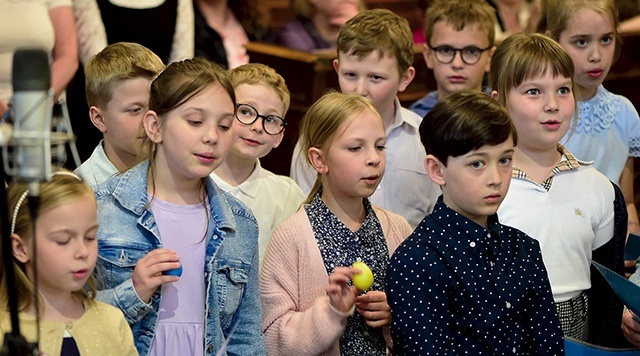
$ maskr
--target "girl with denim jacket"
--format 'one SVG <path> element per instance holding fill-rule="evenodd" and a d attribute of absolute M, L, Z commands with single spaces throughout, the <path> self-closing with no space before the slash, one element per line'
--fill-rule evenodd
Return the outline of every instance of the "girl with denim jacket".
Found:
<path fill-rule="evenodd" d="M 208 176 L 226 157 L 232 138 L 231 127 L 235 111 L 235 94 L 225 72 L 218 66 L 204 59 L 190 59 L 170 64 L 151 84 L 149 110 L 142 119 L 147 143 L 151 145 L 151 157 L 140 164 L 96 187 L 100 227 L 98 231 L 99 251 L 98 271 L 103 283 L 99 298 L 121 308 L 132 327 L 137 349 L 141 355 L 214 354 L 222 349 L 234 354 L 265 354 L 265 346 L 260 327 L 262 314 L 259 296 L 257 247 L 258 229 L 254 216 L 246 207 L 218 188 Z"/>

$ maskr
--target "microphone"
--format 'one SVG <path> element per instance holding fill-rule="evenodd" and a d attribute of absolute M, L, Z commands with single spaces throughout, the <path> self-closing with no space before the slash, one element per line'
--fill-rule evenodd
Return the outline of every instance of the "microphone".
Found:
<path fill-rule="evenodd" d="M 53 101 L 53 91 L 50 87 L 50 70 L 48 53 L 41 49 L 19 49 L 14 53 L 12 74 L 14 126 L 14 162 L 17 168 L 17 176 L 29 184 L 29 196 L 39 196 L 39 182 L 49 180 L 51 176 L 51 129 Z"/>

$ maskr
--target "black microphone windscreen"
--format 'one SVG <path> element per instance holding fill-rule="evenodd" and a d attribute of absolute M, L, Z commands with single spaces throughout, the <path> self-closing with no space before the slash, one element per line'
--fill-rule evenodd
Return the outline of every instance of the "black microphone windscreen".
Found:
<path fill-rule="evenodd" d="M 49 60 L 47 52 L 41 49 L 19 49 L 15 51 L 13 58 L 12 79 L 13 91 L 47 91 L 50 87 L 50 73 Z"/>

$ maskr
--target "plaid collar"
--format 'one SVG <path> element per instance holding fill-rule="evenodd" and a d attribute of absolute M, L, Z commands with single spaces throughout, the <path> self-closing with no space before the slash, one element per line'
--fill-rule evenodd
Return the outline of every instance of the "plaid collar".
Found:
<path fill-rule="evenodd" d="M 579 161 L 570 153 L 571 152 L 559 143 L 557 148 L 561 155 L 561 159 L 558 163 L 552 170 L 550 174 L 541 184 L 541 185 L 546 191 L 550 190 L 553 180 L 554 176 L 560 172 L 578 169 L 580 165 Z M 514 166 L 512 170 L 512 178 L 517 178 L 527 180 L 532 182 L 538 184 L 538 183 L 529 178 L 525 172 Z"/>

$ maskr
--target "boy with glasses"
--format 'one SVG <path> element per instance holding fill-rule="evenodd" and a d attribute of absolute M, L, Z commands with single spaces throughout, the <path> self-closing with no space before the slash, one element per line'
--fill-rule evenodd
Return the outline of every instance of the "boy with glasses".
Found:
<path fill-rule="evenodd" d="M 439 100 L 452 93 L 467 89 L 482 90 L 482 84 L 485 72 L 489 71 L 491 57 L 495 49 L 494 43 L 496 18 L 495 12 L 485 1 L 469 0 L 439 0 L 428 8 L 425 23 L 425 33 L 427 42 L 423 48 L 423 54 L 428 68 L 432 69 L 437 83 L 437 90 L 430 93 L 410 106 L 410 110 L 423 117 Z"/>
<path fill-rule="evenodd" d="M 253 211 L 259 226 L 259 256 L 261 262 L 273 230 L 282 221 L 295 212 L 306 198 L 299 186 L 289 177 L 277 175 L 261 167 L 259 159 L 265 156 L 274 148 L 278 147 L 282 140 L 286 123 L 283 118 L 289 108 L 290 94 L 283 78 L 271 68 L 262 64 L 251 63 L 230 70 L 229 75 L 236 94 L 236 117 L 232 126 L 234 140 L 225 160 L 211 175 L 217 185 L 247 205 Z"/>

